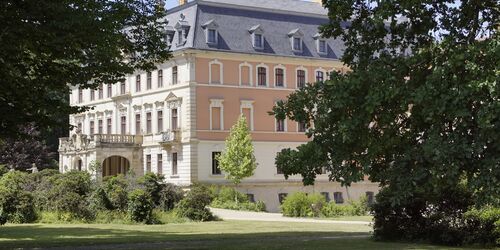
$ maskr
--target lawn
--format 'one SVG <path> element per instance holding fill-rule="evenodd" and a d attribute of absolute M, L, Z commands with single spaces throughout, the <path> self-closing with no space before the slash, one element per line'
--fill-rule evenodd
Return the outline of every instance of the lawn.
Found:
<path fill-rule="evenodd" d="M 375 242 L 369 238 L 371 227 L 364 225 L 299 223 L 287 222 L 218 221 L 214 222 L 157 225 L 89 224 L 30 224 L 18 225 L 10 224 L 0 227 L 0 248 L 14 248 L 63 246 L 87 248 L 92 245 L 112 244 L 101 248 L 122 248 L 124 245 L 112 245 L 116 244 L 130 244 L 125 247 L 132 249 L 157 248 L 179 249 L 336 249 L 459 249 L 416 244 Z"/>

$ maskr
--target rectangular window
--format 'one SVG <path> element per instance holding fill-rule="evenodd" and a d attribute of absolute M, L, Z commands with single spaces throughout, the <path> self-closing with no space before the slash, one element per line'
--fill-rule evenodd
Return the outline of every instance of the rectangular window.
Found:
<path fill-rule="evenodd" d="M 264 67 L 258 67 L 258 86 L 265 86 L 267 85 L 266 72 L 266 68 Z"/>
<path fill-rule="evenodd" d="M 162 132 L 163 130 L 163 111 L 159 110 L 158 112 L 157 110 L 157 130 L 158 132 Z"/>
<path fill-rule="evenodd" d="M 214 43 L 212 44 L 216 43 L 216 33 L 217 33 L 215 29 L 208 29 L 208 39 L 207 37 L 208 41 L 206 42 L 210 43 Z"/>
<path fill-rule="evenodd" d="M 254 34 L 254 47 L 259 48 L 263 48 L 262 39 L 263 41 L 262 36 L 261 34 L 260 34 Z"/>
<path fill-rule="evenodd" d="M 279 68 L 275 69 L 275 86 L 278 87 L 283 87 L 284 85 L 284 70 Z"/>
<path fill-rule="evenodd" d="M 112 120 L 111 118 L 107 118 L 107 134 L 111 134 L 112 132 Z"/>
<path fill-rule="evenodd" d="M 112 97 L 112 84 L 107 84 L 107 97 L 110 98 Z"/>
<path fill-rule="evenodd" d="M 80 87 L 78 90 L 78 103 L 82 103 L 83 101 L 83 91 Z"/>
<path fill-rule="evenodd" d="M 219 166 L 219 162 L 217 158 L 220 154 L 221 156 L 221 152 L 212 152 L 212 175 L 221 175 L 221 170 Z"/>
<path fill-rule="evenodd" d="M 293 50 L 297 51 L 301 51 L 302 49 L 302 43 L 301 45 L 302 41 L 301 38 L 295 37 L 293 39 Z"/>
<path fill-rule="evenodd" d="M 163 172 L 163 155 L 161 154 L 157 154 L 157 172 L 158 174 L 162 174 Z"/>
<path fill-rule="evenodd" d="M 340 204 L 344 203 L 343 195 L 342 192 L 334 192 L 334 200 L 336 204 Z"/>
<path fill-rule="evenodd" d="M 306 80 L 305 79 L 305 71 L 303 70 L 297 70 L 297 88 L 301 88 L 305 87 Z"/>
<path fill-rule="evenodd" d="M 330 202 L 329 192 L 328 194 L 328 192 L 321 192 L 320 194 L 325 197 L 326 202 Z"/>
<path fill-rule="evenodd" d="M 141 133 L 141 116 L 140 114 L 136 114 L 135 117 L 135 133 L 136 135 L 140 135 Z"/>
<path fill-rule="evenodd" d="M 284 204 L 283 203 L 286 198 L 288 194 L 286 193 L 279 193 L 278 195 L 278 199 L 280 204 Z"/>
<path fill-rule="evenodd" d="M 95 131 L 94 132 L 95 126 L 94 121 L 90 121 L 90 135 L 93 135 Z"/>
<path fill-rule="evenodd" d="M 277 119 L 276 122 L 276 131 L 279 132 L 284 132 L 285 130 L 285 120 L 281 119 Z"/>
<path fill-rule="evenodd" d="M 178 70 L 177 66 L 173 66 L 172 69 L 172 83 L 173 85 L 177 84 L 178 78 Z"/>
<path fill-rule="evenodd" d="M 372 204 L 374 203 L 374 192 L 368 191 L 365 193 L 367 198 L 367 203 L 371 205 Z"/>
<path fill-rule="evenodd" d="M 147 72 L 147 84 L 146 89 L 149 90 L 152 88 L 152 72 Z"/>
<path fill-rule="evenodd" d="M 320 71 L 317 71 L 316 74 L 316 82 L 323 82 L 324 78 L 324 72 Z"/>
<path fill-rule="evenodd" d="M 182 30 L 178 30 L 178 43 L 180 46 L 183 42 L 184 37 L 183 32 Z"/>
<path fill-rule="evenodd" d="M 121 131 L 120 129 L 121 134 L 126 134 L 127 130 L 126 132 L 126 116 L 121 116 Z"/>
<path fill-rule="evenodd" d="M 123 82 L 120 82 L 120 92 L 121 94 L 125 94 L 126 90 L 126 85 L 125 81 L 121 81 Z"/>
<path fill-rule="evenodd" d="M 298 125 L 298 132 L 306 132 L 306 123 L 304 122 L 299 122 Z"/>
<path fill-rule="evenodd" d="M 150 173 L 151 171 L 151 155 L 149 154 L 147 155 L 146 156 L 146 173 Z"/>
<path fill-rule="evenodd" d="M 78 123 L 77 127 L 79 131 L 82 131 L 83 126 L 81 122 L 79 123 Z"/>
<path fill-rule="evenodd" d="M 136 92 L 140 92 L 141 90 L 141 77 L 142 76 L 138 75 L 136 77 Z"/>
<path fill-rule="evenodd" d="M 324 40 L 319 40 L 318 43 L 318 52 L 321 53 L 326 54 L 327 50 L 326 41 Z"/>
<path fill-rule="evenodd" d="M 171 129 L 173 130 L 177 130 L 178 128 L 178 112 L 176 108 L 175 108 L 171 110 Z"/>
<path fill-rule="evenodd" d="M 255 203 L 255 198 L 254 194 L 247 194 L 247 197 L 250 202 Z"/>
<path fill-rule="evenodd" d="M 104 120 L 100 119 L 98 121 L 98 134 L 103 134 L 103 121 Z"/>
<path fill-rule="evenodd" d="M 178 173 L 178 156 L 176 152 L 173 152 L 172 155 L 172 175 L 177 175 Z"/>
<path fill-rule="evenodd" d="M 102 93 L 104 93 L 103 86 L 104 88 L 103 84 L 100 84 L 98 91 L 98 97 L 99 99 L 103 99 L 104 94 Z"/>
<path fill-rule="evenodd" d="M 152 114 L 151 112 L 147 112 L 146 115 L 146 130 L 147 134 L 151 134 L 152 132 Z"/>
<path fill-rule="evenodd" d="M 211 116 L 212 126 L 212 130 L 221 130 L 221 108 L 219 107 L 212 107 L 211 113 L 212 117 Z"/>
<path fill-rule="evenodd" d="M 157 82 L 158 88 L 164 87 L 163 86 L 163 72 L 164 71 L 160 70 L 158 72 L 158 84 Z"/>
<path fill-rule="evenodd" d="M 90 89 L 90 100 L 93 101 L 95 100 L 95 90 L 94 89 Z"/>

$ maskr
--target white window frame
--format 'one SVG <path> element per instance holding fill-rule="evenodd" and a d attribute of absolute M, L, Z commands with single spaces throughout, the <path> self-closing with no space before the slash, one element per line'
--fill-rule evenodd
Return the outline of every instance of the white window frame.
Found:
<path fill-rule="evenodd" d="M 278 131 L 277 128 L 277 123 L 278 119 L 275 118 L 275 132 L 280 133 L 286 133 L 288 131 L 287 124 L 287 118 L 283 119 L 284 125 L 284 131 Z"/>
<path fill-rule="evenodd" d="M 298 88 L 298 74 L 297 74 L 299 70 L 301 70 L 305 71 L 305 82 L 304 86 L 306 86 L 308 82 L 308 72 L 307 68 L 306 68 L 303 66 L 298 66 L 300 67 L 296 67 L 295 72 L 295 86 L 298 90 L 299 86 Z"/>
<path fill-rule="evenodd" d="M 326 55 L 328 52 L 328 44 L 326 39 L 324 39 L 318 38 L 316 42 L 317 52 L 318 54 L 322 55 Z M 323 42 L 325 43 L 325 50 L 324 52 L 320 51 L 320 43 Z"/>
<path fill-rule="evenodd" d="M 329 80 L 328 77 L 327 71 L 320 67 L 320 68 L 315 69 L 314 72 L 314 79 L 316 83 L 317 81 L 316 77 L 317 73 L 318 72 L 323 72 L 323 81 Z"/>
<path fill-rule="evenodd" d="M 264 49 L 264 34 L 263 36 L 262 32 L 254 32 L 252 35 L 252 43 L 254 48 L 256 49 L 260 49 L 260 50 Z M 255 42 L 256 41 L 256 37 L 254 36 L 259 35 L 260 35 L 260 40 L 261 46 L 257 46 Z"/>
<path fill-rule="evenodd" d="M 294 52 L 302 52 L 303 50 L 303 41 L 302 37 L 298 35 L 295 35 L 291 37 L 291 41 L 292 49 Z M 297 50 L 294 45 L 295 45 L 295 39 L 298 38 L 299 40 L 299 42 L 300 48 Z"/>
<path fill-rule="evenodd" d="M 254 109 L 253 105 L 254 101 L 252 100 L 241 100 L 240 107 L 240 114 L 243 114 L 243 109 L 250 109 L 250 123 L 249 121 L 250 126 L 250 130 L 253 131 L 254 131 Z"/>
<path fill-rule="evenodd" d="M 224 104 L 223 106 L 224 99 L 210 99 L 209 111 L 210 119 L 210 130 L 214 130 L 212 124 L 213 124 L 212 115 L 212 108 L 220 108 L 220 126 L 220 131 L 224 131 Z M 219 131 L 219 130 L 215 130 L 215 131 Z"/>
<path fill-rule="evenodd" d="M 209 44 L 214 45 L 218 44 L 218 30 L 214 28 L 206 28 L 205 32 L 206 34 L 206 43 Z M 209 35 L 211 30 L 213 30 L 215 33 L 215 41 L 210 41 L 209 38 L 210 36 Z"/>
<path fill-rule="evenodd" d="M 269 67 L 266 65 L 262 63 L 256 65 L 255 78 L 256 79 L 255 84 L 256 87 L 269 87 Z M 259 85 L 259 84 L 258 80 L 259 82 L 258 69 L 260 67 L 266 68 L 266 85 Z"/>
<path fill-rule="evenodd" d="M 274 83 L 274 87 L 277 88 L 287 88 L 286 71 L 286 67 L 284 65 L 280 64 L 278 65 L 276 65 L 273 70 Z M 276 78 L 276 69 L 282 69 L 283 71 L 283 86 L 276 86 L 277 83 Z"/>
<path fill-rule="evenodd" d="M 244 67 L 244 66 L 249 68 L 249 86 L 253 86 L 253 67 L 250 63 L 246 62 L 242 62 L 244 63 L 239 64 L 239 85 L 241 86 L 245 86 L 242 83 L 242 67 Z"/>
<path fill-rule="evenodd" d="M 223 77 L 223 63 L 216 59 L 213 59 L 215 60 L 209 62 L 209 84 L 218 84 L 223 85 L 224 82 Z M 212 81 L 212 65 L 214 64 L 218 64 L 220 66 L 219 69 L 220 78 L 220 82 L 218 83 Z"/>

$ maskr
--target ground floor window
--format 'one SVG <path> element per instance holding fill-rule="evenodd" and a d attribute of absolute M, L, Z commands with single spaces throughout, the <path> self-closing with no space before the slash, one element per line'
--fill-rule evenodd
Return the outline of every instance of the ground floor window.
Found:
<path fill-rule="evenodd" d="M 329 193 L 327 192 L 321 192 L 321 196 L 322 194 L 325 198 L 326 202 L 329 202 L 330 200 Z"/>
<path fill-rule="evenodd" d="M 255 201 L 255 199 L 254 194 L 247 194 L 247 197 L 250 202 L 254 203 Z"/>
<path fill-rule="evenodd" d="M 221 170 L 219 164 L 219 160 L 217 158 L 220 154 L 221 156 L 221 152 L 212 152 L 212 175 L 221 175 Z"/>
<path fill-rule="evenodd" d="M 364 194 L 366 194 L 368 204 L 373 204 L 374 202 L 374 192 L 368 191 Z"/>
<path fill-rule="evenodd" d="M 151 155 L 147 154 L 149 155 L 146 155 L 146 173 L 150 173 L 151 171 Z"/>
<path fill-rule="evenodd" d="M 344 203 L 343 195 L 342 192 L 334 192 L 334 199 L 335 203 L 340 204 Z"/>
<path fill-rule="evenodd" d="M 280 204 L 284 204 L 283 203 L 286 198 L 288 194 L 286 193 L 279 193 L 278 195 L 278 199 Z"/>
<path fill-rule="evenodd" d="M 178 156 L 177 152 L 173 152 L 175 153 L 172 153 L 172 172 L 171 170 L 172 175 L 177 175 L 178 173 Z"/>
<path fill-rule="evenodd" d="M 162 154 L 158 154 L 157 157 L 157 172 L 158 174 L 162 174 L 163 172 L 163 156 Z"/>

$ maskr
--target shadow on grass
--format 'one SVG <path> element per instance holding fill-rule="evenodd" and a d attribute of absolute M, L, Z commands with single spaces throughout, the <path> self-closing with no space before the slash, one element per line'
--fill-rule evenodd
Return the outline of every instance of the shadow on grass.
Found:
<path fill-rule="evenodd" d="M 56 225 L 35 225 L 20 225 L 0 227 L 0 248 L 44 248 L 59 247 L 87 249 L 157 249 L 162 248 L 177 249 L 316 249 L 455 249 L 426 245 L 379 242 L 372 241 L 369 234 L 365 232 L 325 232 L 321 231 L 311 232 L 298 232 L 294 231 L 251 233 L 245 233 L 243 228 L 239 231 L 219 233 L 215 232 L 201 233 L 196 229 L 192 231 L 186 230 L 180 232 L 175 230 L 176 224 L 167 229 L 160 226 L 138 226 L 128 225 L 124 230 L 122 225 L 65 225 L 61 228 Z M 191 224 L 195 228 L 199 224 Z"/>

